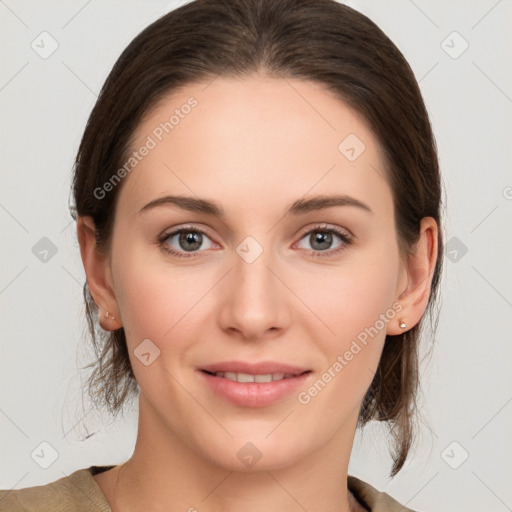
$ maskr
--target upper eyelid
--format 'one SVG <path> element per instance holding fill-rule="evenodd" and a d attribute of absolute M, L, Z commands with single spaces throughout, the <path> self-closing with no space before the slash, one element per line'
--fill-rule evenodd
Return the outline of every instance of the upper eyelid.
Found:
<path fill-rule="evenodd" d="M 303 236 L 313 231 L 338 231 L 342 233 L 346 232 L 346 235 L 352 238 L 354 236 L 351 231 L 344 227 L 339 226 L 335 226 L 327 223 L 320 223 L 307 228 L 302 231 L 300 236 Z"/>
<path fill-rule="evenodd" d="M 158 238 L 162 239 L 166 239 L 176 235 L 182 232 L 198 232 L 207 236 L 213 241 L 214 237 L 209 234 L 208 230 L 202 227 L 189 226 L 185 225 L 180 227 L 174 228 L 168 231 L 164 231 L 164 233 Z"/>

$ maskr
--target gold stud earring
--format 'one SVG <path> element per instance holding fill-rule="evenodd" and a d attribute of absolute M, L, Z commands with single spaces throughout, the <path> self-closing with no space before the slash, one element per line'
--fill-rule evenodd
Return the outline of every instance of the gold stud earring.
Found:
<path fill-rule="evenodd" d="M 107 311 L 105 313 L 105 318 L 109 318 L 109 317 L 113 319 L 114 321 L 115 319 L 116 318 Z"/>
<path fill-rule="evenodd" d="M 399 326 L 401 329 L 405 329 L 406 327 L 406 323 L 402 320 L 399 321 Z"/>

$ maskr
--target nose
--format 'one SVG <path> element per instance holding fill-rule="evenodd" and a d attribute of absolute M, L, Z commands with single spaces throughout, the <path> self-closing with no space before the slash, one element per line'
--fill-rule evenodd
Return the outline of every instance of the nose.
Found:
<path fill-rule="evenodd" d="M 288 327 L 290 319 L 289 300 L 289 292 L 284 284 L 277 276 L 277 272 L 272 268 L 273 264 L 270 251 L 264 251 L 255 261 L 249 262 L 235 253 L 234 258 L 234 266 L 227 276 L 221 290 L 219 321 L 222 329 L 245 340 L 254 341 L 276 336 Z"/>

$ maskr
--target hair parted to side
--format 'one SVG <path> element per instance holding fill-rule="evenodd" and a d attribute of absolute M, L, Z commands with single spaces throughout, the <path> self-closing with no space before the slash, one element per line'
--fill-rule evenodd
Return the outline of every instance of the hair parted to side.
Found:
<path fill-rule="evenodd" d="M 163 98 L 177 88 L 194 82 L 211 80 L 218 76 L 243 77 L 260 71 L 277 79 L 290 77 L 319 81 L 364 118 L 380 143 L 386 162 L 386 178 L 393 193 L 397 239 L 404 258 L 418 240 L 421 218 L 431 216 L 438 222 L 438 255 L 426 314 L 430 316 L 436 302 L 442 263 L 441 186 L 436 145 L 426 108 L 412 70 L 398 48 L 371 20 L 354 9 L 333 0 L 195 0 L 163 16 L 144 30 L 129 44 L 115 64 L 104 85 L 88 121 L 75 161 L 73 189 L 75 205 L 71 215 L 90 216 L 95 221 L 98 250 L 109 252 L 116 201 L 122 182 L 99 200 L 94 193 L 122 166 L 130 152 L 131 137 L 144 116 Z M 392 436 L 393 476 L 402 468 L 413 440 L 413 424 L 418 386 L 418 344 L 426 313 L 419 324 L 401 335 L 387 336 L 378 369 L 362 404 L 359 421 L 361 427 L 371 420 L 388 422 Z M 94 368 L 88 380 L 88 391 L 95 405 L 104 406 L 115 416 L 127 400 L 136 396 L 138 388 L 130 363 L 123 328 L 106 334 L 98 324 L 96 306 L 85 283 L 84 294 L 88 324 L 97 360 L 88 366 Z"/>

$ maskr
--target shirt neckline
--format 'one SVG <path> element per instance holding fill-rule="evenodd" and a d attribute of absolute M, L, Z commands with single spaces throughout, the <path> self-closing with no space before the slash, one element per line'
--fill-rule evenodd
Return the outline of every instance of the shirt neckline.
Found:
<path fill-rule="evenodd" d="M 378 491 L 369 484 L 353 476 L 349 475 L 348 478 L 348 488 L 360 505 L 364 507 L 368 512 L 372 512 L 371 496 Z M 108 465 L 104 466 L 98 465 L 94 465 L 84 469 L 89 475 L 92 483 L 95 489 L 97 496 L 110 511 L 112 511 L 103 492 L 93 476 L 107 471 L 117 466 L 114 465 Z"/>

